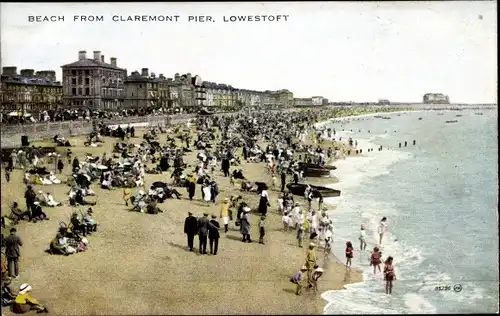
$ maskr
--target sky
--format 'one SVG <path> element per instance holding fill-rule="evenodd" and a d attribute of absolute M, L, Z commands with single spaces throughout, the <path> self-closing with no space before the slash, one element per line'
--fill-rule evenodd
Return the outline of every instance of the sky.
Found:
<path fill-rule="evenodd" d="M 1 3 L 1 66 L 16 66 L 20 69 L 55 70 L 61 79 L 61 65 L 77 61 L 79 50 L 87 50 L 87 58 L 92 58 L 93 50 L 100 50 L 108 63 L 110 57 L 117 57 L 117 65 L 129 71 L 145 69 L 171 78 L 176 73 L 198 74 L 203 80 L 228 84 L 238 88 L 265 90 L 289 89 L 297 97 L 325 96 L 331 101 L 375 102 L 380 99 L 402 102 L 420 102 L 425 93 L 431 92 L 448 94 L 452 103 L 497 103 L 497 42 L 496 1 L 419 2 L 353 2 L 201 3 Z M 112 21 L 114 15 L 125 18 L 130 15 L 167 16 L 179 15 L 178 22 L 140 21 Z M 234 16 L 248 15 L 281 16 L 279 21 L 250 21 L 224 22 Z M 29 16 L 64 16 L 64 21 L 48 22 L 29 22 Z M 74 15 L 103 16 L 103 21 L 74 21 Z M 205 22 L 187 21 L 191 16 L 211 16 L 213 21 Z"/>

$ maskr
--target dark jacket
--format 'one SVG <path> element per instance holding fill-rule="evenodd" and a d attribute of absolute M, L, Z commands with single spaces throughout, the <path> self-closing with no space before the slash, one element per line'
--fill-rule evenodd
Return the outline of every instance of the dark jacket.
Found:
<path fill-rule="evenodd" d="M 20 257 L 20 246 L 22 246 L 23 245 L 21 240 L 18 236 L 14 234 L 10 234 L 9 236 L 5 238 L 6 253 L 6 257 L 9 258 L 16 258 Z"/>
<path fill-rule="evenodd" d="M 206 235 L 208 234 L 209 224 L 209 219 L 205 216 L 198 219 L 198 231 L 199 235 Z"/>
<path fill-rule="evenodd" d="M 187 234 L 196 234 L 198 231 L 198 221 L 194 216 L 190 215 L 185 219 L 184 229 L 184 233 Z"/>
<path fill-rule="evenodd" d="M 36 198 L 36 193 L 32 190 L 27 189 L 25 193 L 25 197 L 26 201 L 30 202 L 34 202 Z"/>
<path fill-rule="evenodd" d="M 220 225 L 216 220 L 212 219 L 213 220 L 210 220 L 209 234 L 209 238 L 212 239 L 216 239 L 220 238 L 219 229 L 220 229 Z"/>

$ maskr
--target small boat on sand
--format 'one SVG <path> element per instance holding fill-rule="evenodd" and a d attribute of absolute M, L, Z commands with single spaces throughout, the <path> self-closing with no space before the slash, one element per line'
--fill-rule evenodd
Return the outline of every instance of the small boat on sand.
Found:
<path fill-rule="evenodd" d="M 319 192 L 323 198 L 332 197 L 337 197 L 341 195 L 341 191 L 339 190 L 334 189 L 320 186 L 310 185 L 309 185 L 313 191 L 313 196 L 315 197 L 319 197 L 318 193 L 315 192 Z M 287 187 L 290 192 L 295 195 L 299 195 L 303 196 L 306 190 L 308 185 L 306 184 L 300 183 L 296 184 L 294 183 L 290 183 L 286 185 L 288 186 Z"/>
<path fill-rule="evenodd" d="M 462 115 L 461 114 L 457 114 L 456 117 L 462 117 Z"/>
<path fill-rule="evenodd" d="M 459 121 L 457 120 L 448 120 L 450 121 L 446 121 L 446 123 L 456 123 Z"/>
<path fill-rule="evenodd" d="M 335 170 L 337 169 L 335 166 L 331 165 L 324 165 L 322 166 L 318 164 L 311 163 L 299 162 L 299 168 L 322 168 L 331 170 Z"/>
<path fill-rule="evenodd" d="M 483 115 L 483 113 L 482 112 L 479 112 L 475 113 L 475 115 Z"/>
<path fill-rule="evenodd" d="M 303 175 L 306 177 L 322 177 L 329 176 L 331 170 L 325 168 L 319 167 L 318 168 L 304 167 L 303 169 L 302 167 Z"/>

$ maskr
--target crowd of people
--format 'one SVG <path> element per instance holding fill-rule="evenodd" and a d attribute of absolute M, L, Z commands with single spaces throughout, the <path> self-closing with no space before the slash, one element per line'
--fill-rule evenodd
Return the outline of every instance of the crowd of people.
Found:
<path fill-rule="evenodd" d="M 54 239 L 50 242 L 49 253 L 67 255 L 87 250 L 89 243 L 87 236 L 97 230 L 98 224 L 92 217 L 94 203 L 86 198 L 97 195 L 90 185 L 96 181 L 101 190 L 122 190 L 125 206 L 142 213 L 158 214 L 163 212 L 158 205 L 172 198 L 181 199 L 183 193 L 179 187 L 184 188 L 189 200 L 197 199 L 196 193 L 199 185 L 200 199 L 208 204 L 220 203 L 220 214 L 210 214 L 205 212 L 197 218 L 190 210 L 184 224 L 184 233 L 187 237 L 187 250 L 204 255 L 217 255 L 220 250 L 219 243 L 221 234 L 227 234 L 231 221 L 238 228 L 243 243 L 253 243 L 251 235 L 254 214 L 258 215 L 259 244 L 265 245 L 267 218 L 271 204 L 268 184 L 246 178 L 240 163 L 263 163 L 269 175 L 269 184 L 278 190 L 277 177 L 281 179 L 281 193 L 275 207 L 282 217 L 283 231 L 296 233 L 297 245 L 302 249 L 305 239 L 309 239 L 305 257 L 300 269 L 290 280 L 296 287 L 296 295 L 302 294 L 304 288 L 318 291 L 318 282 L 324 272 L 317 257 L 316 249 L 321 248 L 329 255 L 334 239 L 334 226 L 321 197 L 313 195 L 308 191 L 299 199 L 286 189 L 287 178 L 296 183 L 305 180 L 300 166 L 301 162 L 324 164 L 337 156 L 334 148 L 322 145 L 324 139 L 336 135 L 331 130 L 315 129 L 313 125 L 320 115 L 314 112 L 298 112 L 280 116 L 270 116 L 263 113 L 241 114 L 230 117 L 205 116 L 199 118 L 196 124 L 196 137 L 192 139 L 189 123 L 185 130 L 176 127 L 174 133 L 181 141 L 181 146 L 171 136 L 163 146 L 157 140 L 159 135 L 172 131 L 159 126 L 149 127 L 141 143 L 129 146 L 128 141 L 136 132 L 128 126 L 115 134 L 103 125 L 89 137 L 93 143 L 103 141 L 100 135 L 101 131 L 115 137 L 117 142 L 112 153 L 106 153 L 101 157 L 87 156 L 84 162 L 73 156 L 69 148 L 66 152 L 66 158 L 72 169 L 67 182 L 70 187 L 68 198 L 70 205 L 88 207 L 86 214 L 74 212 L 68 224 L 61 224 Z M 61 205 L 48 192 L 39 191 L 37 196 L 32 186 L 33 181 L 26 180 L 27 188 L 24 196 L 27 210 L 21 211 L 17 202 L 13 200 L 10 218 L 12 226 L 23 220 L 49 220 L 42 207 L 57 207 Z M 14 279 L 19 277 L 18 260 L 22 243 L 13 227 L 10 234 L 1 244 L 5 246 L 8 262 L 5 274 Z M 254 205 L 242 194 L 219 199 L 218 170 L 233 183 L 238 179 L 242 184 L 242 193 L 256 194 L 259 202 Z M 6 169 L 38 167 L 43 157 L 34 150 L 27 157 L 22 150 L 12 154 L 8 160 Z M 23 284 L 14 302 L 42 311 L 48 310 L 28 296 L 31 286 Z M 172 183 L 157 181 L 146 187 L 147 173 L 160 173 L 171 170 Z M 384 271 L 388 293 L 392 292 L 392 282 L 395 278 L 392 256 L 385 261 Z M 370 258 L 374 269 L 380 269 L 382 255 L 378 245 Z M 351 267 L 355 249 L 349 240 L 346 244 L 346 269 Z M 183 155 L 193 150 L 198 150 L 194 166 L 183 161 Z M 366 232 L 362 225 L 360 236 L 360 250 L 366 249 Z M 387 226 L 385 217 L 379 227 L 380 246 Z M 194 244 L 194 237 L 198 235 L 198 248 Z M 154 170 L 146 168 L 151 164 L 156 164 Z M 50 157 L 62 162 L 64 157 Z M 241 148 L 242 158 L 237 153 L 237 148 Z M 138 190 L 136 194 L 131 194 L 134 187 Z M 50 184 L 57 184 L 53 177 Z M 313 145 L 307 143 L 310 136 Z"/>

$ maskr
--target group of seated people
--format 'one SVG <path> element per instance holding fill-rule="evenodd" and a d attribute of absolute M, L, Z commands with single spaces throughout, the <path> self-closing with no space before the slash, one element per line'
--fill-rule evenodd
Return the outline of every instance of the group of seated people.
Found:
<path fill-rule="evenodd" d="M 97 231 L 97 222 L 92 217 L 93 212 L 90 207 L 87 211 L 86 215 L 80 218 L 77 213 L 73 213 L 71 219 L 69 227 L 61 226 L 55 238 L 51 241 L 49 251 L 52 254 L 57 254 L 68 255 L 87 250 L 88 244 L 88 240 L 85 236 Z"/>
<path fill-rule="evenodd" d="M 137 195 L 131 197 L 131 201 L 133 205 L 133 210 L 136 211 L 143 213 L 153 214 L 157 214 L 163 211 L 157 206 L 157 202 L 156 198 L 153 197 L 145 194 L 144 190 L 140 190 L 137 194 Z"/>
<path fill-rule="evenodd" d="M 22 220 L 26 220 L 36 222 L 40 220 L 49 220 L 48 216 L 43 211 L 40 202 L 36 201 L 31 208 L 31 210 L 23 211 L 20 208 L 17 202 L 13 202 L 13 204 L 11 207 L 11 213 L 5 217 L 13 223 L 11 224 L 15 225 Z M 6 218 L 2 217 L 2 226 L 5 227 L 5 219 Z"/>
<path fill-rule="evenodd" d="M 57 178 L 53 172 L 49 172 L 51 173 L 44 175 L 25 173 L 24 179 L 24 183 L 27 184 L 37 184 L 41 185 L 60 184 L 61 180 Z"/>
<path fill-rule="evenodd" d="M 39 201 L 42 206 L 52 207 L 61 206 L 62 204 L 63 203 L 54 200 L 53 196 L 49 192 L 45 193 L 42 191 L 38 191 L 39 196 L 37 197 L 38 203 Z"/>
<path fill-rule="evenodd" d="M 34 310 L 38 313 L 48 313 L 48 309 L 41 304 L 40 302 L 30 295 L 32 288 L 29 284 L 25 283 L 20 285 L 18 295 L 14 294 L 10 287 L 11 281 L 10 279 L 4 278 L 3 272 L 2 270 L 1 293 L 1 303 L 2 307 L 10 306 L 13 313 L 18 314 L 24 314 L 30 311 Z"/>
<path fill-rule="evenodd" d="M 96 205 L 96 202 L 91 202 L 84 199 L 84 195 L 93 195 L 91 194 L 87 194 L 90 192 L 88 192 L 83 189 L 76 188 L 72 188 L 69 193 L 69 201 L 70 205 L 74 206 L 77 205 L 92 205 L 90 206 Z"/>

